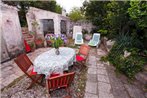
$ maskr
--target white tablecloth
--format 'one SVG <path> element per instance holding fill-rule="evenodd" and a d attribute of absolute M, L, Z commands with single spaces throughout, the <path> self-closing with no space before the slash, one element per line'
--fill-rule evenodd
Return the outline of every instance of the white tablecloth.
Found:
<path fill-rule="evenodd" d="M 75 63 L 76 59 L 76 53 L 74 49 L 65 47 L 61 47 L 59 48 L 60 54 L 58 55 L 55 54 L 55 50 L 54 48 L 48 51 L 43 53 L 37 57 L 34 61 L 34 71 L 38 73 L 39 74 L 43 74 L 47 76 L 45 77 L 50 76 L 51 73 L 56 73 L 63 74 L 64 69 L 65 70 L 68 70 L 68 67 L 72 65 L 74 61 Z"/>

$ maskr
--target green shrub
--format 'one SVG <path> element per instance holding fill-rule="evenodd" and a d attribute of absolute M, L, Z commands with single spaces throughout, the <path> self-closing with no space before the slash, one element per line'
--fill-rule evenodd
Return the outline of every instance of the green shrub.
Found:
<path fill-rule="evenodd" d="M 120 72 L 125 74 L 127 76 L 132 79 L 133 77 L 134 79 L 134 75 L 141 70 L 142 70 L 143 66 L 144 65 L 146 61 L 145 58 L 138 55 L 140 50 L 141 49 L 135 48 L 133 47 L 137 47 L 141 44 L 138 45 L 139 41 L 134 38 L 131 37 L 127 35 L 121 35 L 117 37 L 116 42 L 110 51 L 110 52 L 107 57 L 107 58 L 111 64 L 113 64 L 116 68 L 116 70 Z M 132 53 L 131 54 L 131 55 L 127 57 L 124 57 L 124 51 L 126 51 L 126 50 Z"/>

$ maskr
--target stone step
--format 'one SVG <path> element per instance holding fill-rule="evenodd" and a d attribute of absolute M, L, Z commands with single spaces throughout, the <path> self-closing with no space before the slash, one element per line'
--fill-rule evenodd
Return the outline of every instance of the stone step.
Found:
<path fill-rule="evenodd" d="M 139 72 L 139 73 L 135 75 L 136 80 L 137 80 L 141 83 L 145 85 L 146 83 L 147 85 L 147 72 L 145 71 L 141 72 Z"/>

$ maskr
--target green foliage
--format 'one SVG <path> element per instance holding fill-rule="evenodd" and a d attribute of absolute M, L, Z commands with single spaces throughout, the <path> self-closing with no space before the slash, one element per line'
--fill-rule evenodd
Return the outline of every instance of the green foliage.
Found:
<path fill-rule="evenodd" d="M 137 24 L 137 26 L 143 29 L 143 28 L 147 27 L 147 21 L 146 23 L 147 19 L 147 2 L 143 1 L 145 2 L 143 2 L 136 0 L 137 1 L 132 1 L 131 0 L 130 5 L 132 7 L 128 8 L 129 17 L 130 16 L 133 22 L 134 20 Z"/>
<path fill-rule="evenodd" d="M 63 40 L 59 37 L 56 38 L 56 37 L 52 38 L 51 37 L 52 45 L 53 47 L 57 49 L 62 45 L 63 45 Z"/>
<path fill-rule="evenodd" d="M 71 12 L 69 14 L 70 19 L 73 21 L 77 21 L 83 19 L 84 17 L 82 14 L 81 10 L 79 8 L 75 7 L 76 8 L 73 8 Z"/>
<path fill-rule="evenodd" d="M 102 36 L 106 36 L 108 34 L 108 30 L 102 29 L 98 30 L 98 32 L 100 32 Z"/>
<path fill-rule="evenodd" d="M 34 7 L 50 11 L 60 13 L 62 12 L 62 8 L 58 5 L 57 6 L 56 1 L 52 0 L 50 1 L 35 1 L 37 0 L 32 1 L 26 0 L 28 1 L 8 1 L 2 0 L 3 2 L 9 5 L 16 6 L 19 10 L 19 12 L 18 12 L 20 20 L 21 26 L 26 26 L 27 25 L 26 18 L 26 14 L 29 8 L 30 7 Z"/>
<path fill-rule="evenodd" d="M 60 14 L 62 13 L 62 9 L 60 5 L 56 5 L 56 9 L 55 7 L 56 10 L 54 11 Z"/>
<path fill-rule="evenodd" d="M 142 70 L 142 68 L 146 61 L 145 62 L 145 58 L 138 55 L 140 50 L 141 49 L 135 48 L 133 47 L 138 47 L 138 40 L 135 40 L 137 39 L 131 37 L 126 34 L 127 35 L 122 35 L 118 36 L 116 41 L 109 54 L 108 55 L 107 59 L 116 67 L 116 70 L 123 73 L 127 76 L 132 79 L 133 77 L 134 79 L 134 75 L 141 70 Z M 124 51 L 126 50 L 132 53 L 131 54 L 131 55 L 127 57 L 124 57 Z M 140 47 L 140 44 L 139 45 Z"/>
<path fill-rule="evenodd" d="M 100 31 L 100 33 L 105 36 L 112 38 L 114 38 L 120 33 L 128 33 L 130 36 L 135 37 L 142 41 L 143 45 L 144 43 L 144 48 L 146 48 L 147 50 L 147 43 L 145 43 L 147 40 L 147 19 L 147 2 L 143 1 L 135 0 L 137 1 L 131 0 L 133 1 L 96 1 L 90 0 L 90 2 L 86 2 L 86 0 L 83 4 L 82 10 L 85 15 L 86 18 L 91 20 L 92 23 L 97 27 L 97 31 L 101 30 Z M 106 33 L 104 30 L 107 30 L 107 35 Z"/>
<path fill-rule="evenodd" d="M 109 60 L 108 59 L 107 56 L 102 56 L 100 60 L 105 62 Z"/>
<path fill-rule="evenodd" d="M 89 33 L 88 32 L 86 29 L 82 29 L 82 32 L 84 35 Z"/>

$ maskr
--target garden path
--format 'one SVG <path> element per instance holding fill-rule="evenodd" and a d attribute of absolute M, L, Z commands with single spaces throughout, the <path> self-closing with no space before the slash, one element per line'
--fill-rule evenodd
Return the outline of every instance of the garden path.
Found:
<path fill-rule="evenodd" d="M 84 98 L 147 98 L 147 93 L 143 92 L 143 91 L 137 84 L 137 82 L 129 83 L 126 77 L 122 75 L 117 75 L 115 72 L 115 68 L 111 65 L 108 63 L 107 63 L 100 61 L 100 59 L 101 57 L 107 55 L 105 54 L 107 53 L 100 48 L 97 49 L 93 48 L 90 50 L 90 54 L 88 58 L 88 66 L 87 79 L 85 91 L 85 95 Z"/>

